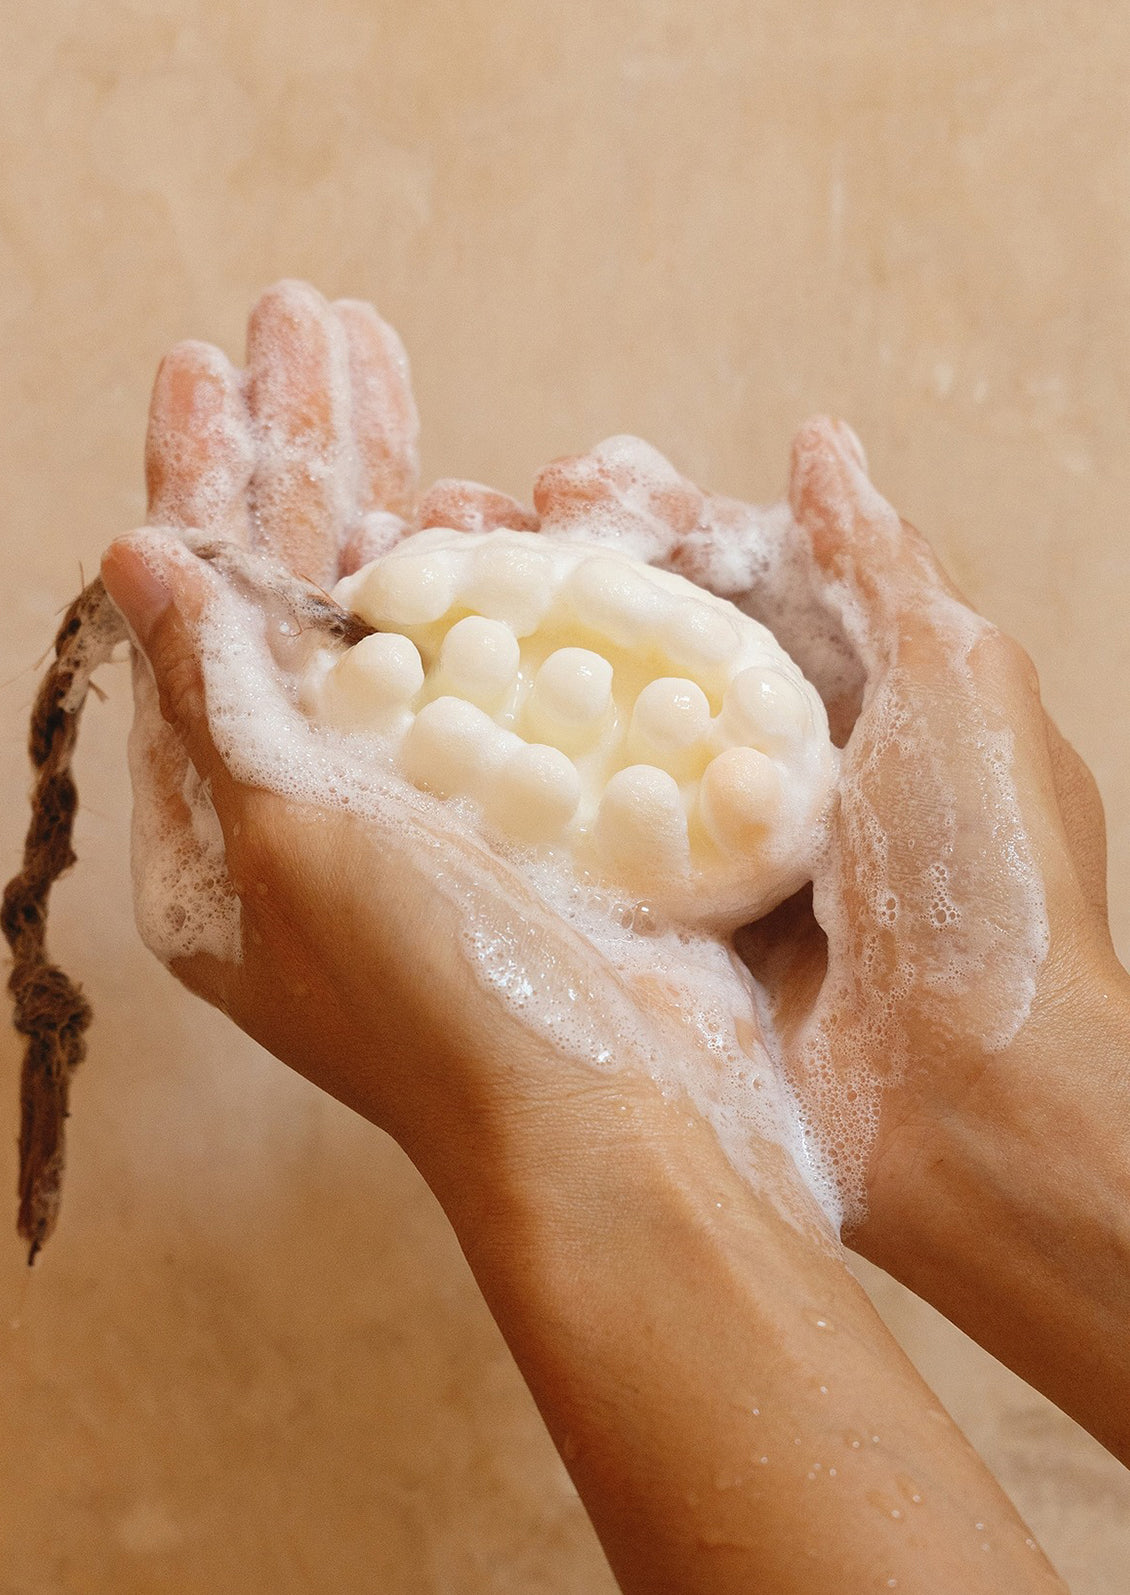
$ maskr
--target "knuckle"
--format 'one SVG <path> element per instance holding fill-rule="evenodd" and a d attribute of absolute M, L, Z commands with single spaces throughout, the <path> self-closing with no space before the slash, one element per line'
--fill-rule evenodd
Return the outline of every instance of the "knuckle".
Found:
<path fill-rule="evenodd" d="M 197 660 L 191 653 L 178 646 L 175 639 L 170 643 L 163 643 L 150 651 L 150 659 L 157 681 L 163 716 L 178 730 L 193 726 L 204 713 L 204 693 Z"/>
<path fill-rule="evenodd" d="M 1040 684 L 1037 668 L 1029 653 L 1015 638 L 994 627 L 985 640 L 989 655 L 997 669 L 1007 679 L 1012 679 L 1028 696 L 1039 697 Z"/>

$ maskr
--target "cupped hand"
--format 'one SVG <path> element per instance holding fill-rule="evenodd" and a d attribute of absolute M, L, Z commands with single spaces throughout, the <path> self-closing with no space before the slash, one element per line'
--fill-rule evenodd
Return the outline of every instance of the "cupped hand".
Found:
<path fill-rule="evenodd" d="M 1006 1134 L 1010 1096 L 1023 1095 L 1039 1072 L 1085 1044 L 1089 1023 L 1112 986 L 1126 983 L 1112 950 L 1106 912 L 1104 822 L 1095 782 L 1042 708 L 1035 668 L 1021 647 L 967 607 L 918 533 L 898 517 L 869 481 L 857 439 L 844 425 L 816 420 L 795 440 L 790 500 L 823 600 L 838 610 L 866 674 L 862 706 L 848 737 L 830 835 L 811 898 L 796 899 L 739 937 L 742 954 L 769 992 L 775 1028 L 817 1136 L 847 1176 L 848 1228 L 856 1245 L 891 1260 L 899 1221 L 928 1167 L 968 1125 Z"/>
<path fill-rule="evenodd" d="M 439 1147 L 493 1135 L 508 1113 L 539 1111 L 563 1096 L 591 1099 L 594 1114 L 619 1105 L 650 1072 L 713 1090 L 719 1039 L 694 1026 L 677 944 L 667 945 L 664 968 L 619 966 L 546 905 L 516 863 L 500 858 L 437 802 L 388 791 L 364 817 L 336 803 L 287 797 L 235 775 L 212 741 L 200 625 L 223 592 L 225 577 L 168 532 L 198 530 L 254 547 L 326 586 L 415 527 L 437 523 L 468 530 L 537 525 L 537 516 L 505 496 L 469 483 L 441 482 L 416 499 L 415 422 L 404 358 L 394 335 L 365 306 L 329 305 L 305 285 L 285 284 L 267 292 L 251 316 L 245 376 L 207 345 L 181 345 L 164 362 L 154 392 L 147 452 L 151 528 L 112 546 L 102 571 L 143 655 L 136 674 L 135 792 L 149 842 L 164 836 L 157 905 L 145 909 L 146 860 L 137 871 L 143 924 L 165 910 L 178 866 L 199 879 L 225 873 L 223 892 L 239 917 L 238 948 L 176 950 L 169 965 L 189 987 L 220 1007 L 272 1052 L 392 1133 L 430 1171 Z M 748 980 L 720 943 L 710 972 L 711 999 L 743 1068 L 762 1076 L 766 1100 L 776 1089 Z M 744 1152 L 799 1213 L 816 1214 L 776 1140 L 752 1127 Z M 223 833 L 220 855 L 206 859 L 186 791 L 205 795 Z M 511 994 L 524 978 L 538 994 L 523 1015 Z M 504 947 L 508 972 L 468 951 Z M 543 1015 L 570 1014 L 571 1043 Z M 256 620 L 265 638 L 287 617 L 270 613 Z M 772 1132 L 771 1110 L 757 1122 Z"/>
<path fill-rule="evenodd" d="M 829 704 L 847 734 L 843 776 L 813 897 L 795 900 L 737 938 L 743 956 L 767 992 L 778 1054 L 786 1061 L 816 1147 L 839 1179 L 849 1227 L 882 1252 L 901 1199 L 953 1120 L 998 1111 L 977 1093 L 1084 1018 L 1096 981 L 1110 980 L 1114 960 L 1106 930 L 1102 814 L 1092 780 L 1043 713 L 1031 664 L 1019 648 L 964 606 L 923 542 L 876 494 L 850 431 L 821 421 L 803 430 L 794 449 L 791 591 L 744 591 L 730 549 L 752 538 L 745 507 L 702 494 L 642 444 L 618 444 L 548 468 L 535 487 L 537 514 L 474 484 L 444 482 L 416 498 L 415 412 L 400 343 L 367 306 L 328 304 L 304 285 L 284 284 L 266 293 L 251 316 L 245 377 L 207 345 L 181 345 L 163 365 L 154 395 L 147 458 L 153 524 L 203 530 L 262 548 L 305 576 L 327 583 L 419 525 L 522 525 L 566 536 L 604 534 L 700 579 L 768 619 L 796 602 L 796 558 L 805 561 L 821 626 L 833 614 L 866 682 L 862 707 Z M 529 962 L 582 975 L 595 1012 L 625 1003 L 674 1025 L 666 1045 L 694 1049 L 695 1025 L 678 966 L 629 981 L 546 909 L 517 871 L 433 816 L 386 826 L 304 806 L 233 780 L 208 738 L 194 627 L 217 576 L 173 543 L 158 550 L 149 534 L 144 555 L 122 544 L 107 558 L 106 579 L 140 636 L 144 572 L 165 572 L 147 644 L 165 723 L 139 688 L 157 797 L 187 834 L 182 795 L 189 761 L 212 792 L 244 929 L 242 964 L 196 958 L 176 970 L 270 1048 L 405 1137 L 414 1109 L 377 1103 L 397 1051 L 431 1059 L 438 1101 L 459 1018 L 471 1027 L 453 1050 L 489 1054 L 502 1011 L 468 967 L 454 898 L 437 893 L 436 847 L 452 850 L 439 873 L 470 880 L 500 927 L 521 903 Z M 750 992 L 734 970 L 722 973 L 727 1018 L 752 1069 L 773 1080 Z"/>

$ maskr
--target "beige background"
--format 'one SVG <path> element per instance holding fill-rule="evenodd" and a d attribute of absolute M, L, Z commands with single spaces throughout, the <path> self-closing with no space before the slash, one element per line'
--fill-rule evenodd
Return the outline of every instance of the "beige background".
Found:
<path fill-rule="evenodd" d="M 24 824 L 23 720 L 53 618 L 110 537 L 141 518 L 140 445 L 155 362 L 176 338 L 202 335 L 240 355 L 244 317 L 258 289 L 283 273 L 374 300 L 403 333 L 414 362 L 429 473 L 474 475 L 524 493 L 538 463 L 615 431 L 638 430 L 709 486 L 764 499 L 781 490 L 789 432 L 814 408 L 844 412 L 864 435 L 878 482 L 937 542 L 962 585 L 1035 653 L 1053 711 L 1096 770 L 1110 811 L 1115 925 L 1130 952 L 1130 769 L 1121 708 L 1130 677 L 1126 311 L 1130 276 L 1130 16 L 1108 0 L 711 0 L 572 0 L 558 7 L 510 0 L 45 0 L 5 11 L 0 92 L 0 304 L 4 352 L 0 473 L 7 598 L 2 646 L 0 874 L 13 871 Z M 30 1278 L 6 1221 L 0 1225 L 0 1590 L 3 1595 L 348 1595 L 408 1591 L 599 1592 L 611 1587 L 598 1547 L 436 1206 L 391 1143 L 279 1067 L 180 991 L 137 944 L 127 895 L 126 676 L 119 668 L 90 712 L 82 758 L 81 868 L 58 893 L 54 949 L 84 979 L 99 1016 L 74 1102 L 69 1187 L 60 1233 Z M 1010 1491 L 1079 1595 L 1116 1595 L 1130 1559 L 1130 1477 L 1066 1420 L 909 1297 L 868 1273 L 890 1320 Z M 0 1193 L 13 1190 L 17 1047 L 0 1032 Z"/>

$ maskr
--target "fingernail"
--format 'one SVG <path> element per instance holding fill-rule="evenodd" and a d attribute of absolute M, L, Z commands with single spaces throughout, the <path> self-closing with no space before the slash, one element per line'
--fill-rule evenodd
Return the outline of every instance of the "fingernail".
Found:
<path fill-rule="evenodd" d="M 103 582 L 112 600 L 121 611 L 138 642 L 143 648 L 147 646 L 158 623 L 172 602 L 172 593 L 161 576 L 134 550 L 116 546 L 108 550 L 102 565 Z"/>

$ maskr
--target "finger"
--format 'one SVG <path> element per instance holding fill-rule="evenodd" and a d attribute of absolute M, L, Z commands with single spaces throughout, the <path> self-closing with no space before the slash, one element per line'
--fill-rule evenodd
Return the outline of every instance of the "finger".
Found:
<path fill-rule="evenodd" d="M 145 454 L 149 522 L 156 524 L 199 529 L 246 545 L 250 538 L 248 491 L 254 456 L 249 420 L 235 369 L 221 351 L 203 342 L 185 342 L 174 347 L 158 369 L 150 405 Z"/>
<path fill-rule="evenodd" d="M 253 519 L 252 545 L 273 555 L 297 574 L 325 588 L 337 581 L 339 552 L 347 525 L 354 519 L 353 486 L 354 470 L 349 467 L 350 360 L 343 327 L 321 295 L 303 282 L 284 281 L 265 291 L 251 313 L 248 330 L 246 397 L 256 436 L 257 454 L 250 490 Z"/>
<path fill-rule="evenodd" d="M 338 300 L 332 308 L 345 336 L 351 399 L 353 440 L 357 453 L 356 505 L 358 512 L 385 511 L 404 517 L 410 516 L 418 488 L 418 414 L 411 388 L 408 358 L 398 335 L 369 304 L 355 300 Z"/>
<path fill-rule="evenodd" d="M 199 777 L 208 785 L 222 822 L 232 817 L 238 789 L 213 741 L 208 722 L 204 681 L 199 651 L 199 624 L 219 587 L 219 577 L 176 539 L 146 530 L 114 541 L 102 559 L 102 577 L 110 597 L 120 610 L 151 669 L 159 697 L 161 714 L 181 742 Z"/>
<path fill-rule="evenodd" d="M 806 534 L 818 568 L 830 580 L 841 584 L 864 605 L 869 621 L 894 623 L 929 594 L 959 596 L 922 537 L 900 517 L 874 487 L 866 473 L 866 460 L 857 436 L 845 423 L 818 417 L 805 424 L 793 441 L 789 496 L 795 518 Z"/>
<path fill-rule="evenodd" d="M 501 528 L 531 532 L 539 530 L 540 520 L 536 513 L 508 495 L 475 482 L 455 479 L 441 479 L 433 483 L 420 501 L 416 517 L 419 528 L 441 527 L 473 533 L 486 532 Z"/>
<path fill-rule="evenodd" d="M 682 540 L 696 527 L 702 512 L 703 495 L 656 450 L 635 437 L 612 437 L 587 454 L 556 460 L 538 476 L 534 489 L 534 504 L 541 521 L 541 529 L 558 536 L 613 543 L 638 558 L 659 564 L 670 560 Z"/>
<path fill-rule="evenodd" d="M 366 564 L 385 555 L 402 540 L 409 530 L 405 521 L 390 512 L 370 511 L 347 536 L 340 557 L 340 575 L 344 577 L 352 574 Z"/>

